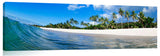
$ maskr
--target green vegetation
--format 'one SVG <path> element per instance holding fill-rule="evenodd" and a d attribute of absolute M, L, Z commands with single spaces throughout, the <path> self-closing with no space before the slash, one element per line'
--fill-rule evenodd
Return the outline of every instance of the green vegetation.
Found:
<path fill-rule="evenodd" d="M 116 22 L 117 18 L 117 15 L 114 13 L 112 13 L 112 19 L 110 22 L 109 19 L 107 17 L 103 18 L 105 17 L 100 17 L 97 15 L 91 16 L 89 19 L 92 21 L 100 23 L 96 25 L 94 23 L 94 25 L 87 23 L 86 24 L 83 20 L 81 23 L 81 25 L 85 26 L 86 27 L 82 28 L 75 26 L 75 24 L 79 24 L 79 23 L 76 19 L 75 21 L 72 17 L 71 19 L 66 21 L 67 22 L 62 23 L 54 24 L 51 23 L 47 25 L 43 26 L 38 25 L 34 25 L 32 26 L 40 27 L 55 28 L 59 28 L 74 29 L 116 29 L 131 28 L 157 28 L 157 22 L 154 22 L 153 24 L 154 18 L 149 17 L 145 17 L 144 13 L 143 12 L 139 12 L 138 16 L 137 18 L 137 13 L 136 15 L 135 11 L 132 11 L 130 15 L 130 12 L 126 11 L 124 11 L 124 10 L 120 8 L 118 12 L 119 14 L 120 15 L 121 15 L 121 23 L 118 23 Z M 122 23 L 123 21 L 122 19 L 127 19 L 127 22 L 126 23 Z M 132 18 L 133 22 L 129 22 L 130 18 Z"/>
<path fill-rule="evenodd" d="M 73 25 L 75 24 L 79 24 L 77 20 L 74 20 L 72 17 L 69 21 L 67 20 L 66 22 L 62 23 L 54 24 L 54 25 L 51 23 L 49 23 L 48 25 L 42 26 L 37 25 L 39 26 L 35 25 L 32 26 L 41 27 L 54 28 L 60 28 L 73 29 L 78 29 L 80 28 Z"/>

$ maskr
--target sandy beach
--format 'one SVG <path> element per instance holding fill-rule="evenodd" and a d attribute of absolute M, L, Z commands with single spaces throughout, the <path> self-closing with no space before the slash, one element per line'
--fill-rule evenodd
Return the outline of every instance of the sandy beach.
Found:
<path fill-rule="evenodd" d="M 72 33 L 76 33 L 88 35 L 93 36 L 102 36 L 100 37 L 109 36 L 113 36 L 117 37 L 117 36 L 119 37 L 124 36 L 122 37 L 127 36 L 133 36 L 148 37 L 152 37 L 157 36 L 157 28 L 141 28 L 127 29 L 115 29 L 101 30 L 94 30 L 80 29 L 65 29 L 53 28 L 49 28 L 39 27 L 42 29 L 50 31 L 58 31 Z"/>

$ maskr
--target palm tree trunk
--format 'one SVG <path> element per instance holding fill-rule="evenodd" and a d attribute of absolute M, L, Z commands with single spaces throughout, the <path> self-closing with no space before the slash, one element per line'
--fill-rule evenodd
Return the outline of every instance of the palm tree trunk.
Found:
<path fill-rule="evenodd" d="M 129 27 L 129 19 L 128 21 L 128 29 Z"/>
<path fill-rule="evenodd" d="M 123 28 L 122 19 L 121 17 L 121 28 Z"/>
<path fill-rule="evenodd" d="M 109 26 L 107 23 L 107 28 L 108 30 Z"/>
<path fill-rule="evenodd" d="M 134 29 L 136 25 L 135 23 L 135 19 L 134 21 Z"/>
<path fill-rule="evenodd" d="M 117 28 L 117 22 L 116 24 L 116 30 Z"/>

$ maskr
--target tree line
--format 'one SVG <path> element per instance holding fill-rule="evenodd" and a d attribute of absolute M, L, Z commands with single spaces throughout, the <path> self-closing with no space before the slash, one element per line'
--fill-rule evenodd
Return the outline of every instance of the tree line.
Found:
<path fill-rule="evenodd" d="M 117 29 L 132 28 L 157 28 L 157 22 L 153 22 L 154 20 L 154 18 L 148 17 L 147 18 L 141 10 L 138 15 L 137 13 L 136 15 L 135 11 L 130 12 L 128 11 L 124 11 L 121 7 L 118 12 L 121 17 L 120 19 L 121 19 L 120 21 L 122 22 L 118 23 L 117 21 L 117 17 L 116 13 L 112 13 L 112 19 L 110 22 L 109 19 L 106 17 L 99 17 L 98 15 L 94 15 L 89 18 L 89 20 L 94 21 L 92 22 L 96 22 L 100 23 L 96 25 L 94 24 L 95 25 L 87 23 L 86 23 L 83 21 L 82 20 L 80 24 L 86 27 L 81 28 L 74 25 L 79 24 L 79 23 L 76 19 L 75 21 L 72 17 L 69 21 L 68 19 L 67 21 L 62 23 L 62 22 L 57 24 L 53 24 L 51 23 L 47 25 L 43 26 L 38 25 L 34 25 L 32 26 L 41 27 L 56 28 L 60 28 L 75 29 Z M 123 19 L 127 19 L 127 23 L 123 23 Z M 132 21 L 134 22 L 129 22 L 130 19 L 134 20 Z"/>

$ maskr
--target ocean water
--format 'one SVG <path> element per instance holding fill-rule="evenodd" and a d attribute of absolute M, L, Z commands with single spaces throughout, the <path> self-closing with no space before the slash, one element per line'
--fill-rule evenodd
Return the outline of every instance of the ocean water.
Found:
<path fill-rule="evenodd" d="M 157 46 L 157 37 L 145 40 L 141 39 L 137 40 L 137 39 L 132 40 L 116 39 L 101 38 L 97 37 L 93 37 L 80 34 L 69 33 L 53 31 L 42 30 L 42 29 L 32 26 L 24 24 L 14 20 L 12 20 L 6 17 L 4 17 L 3 22 L 3 49 L 6 51 L 26 50 L 62 50 L 79 49 L 115 49 L 132 48 L 156 48 Z"/>

